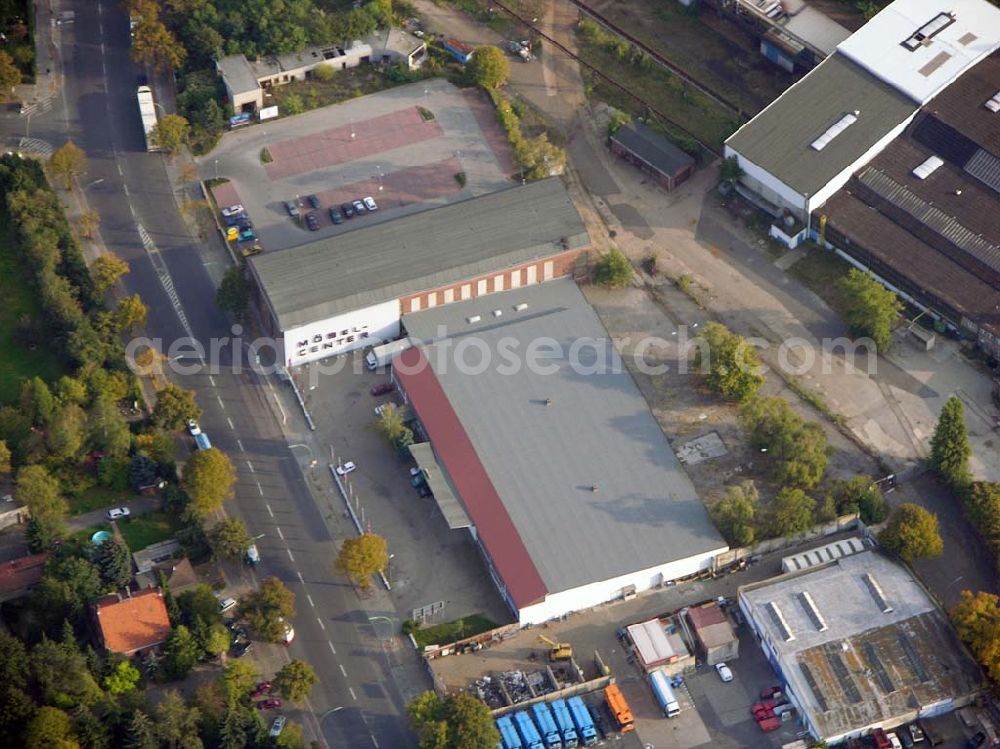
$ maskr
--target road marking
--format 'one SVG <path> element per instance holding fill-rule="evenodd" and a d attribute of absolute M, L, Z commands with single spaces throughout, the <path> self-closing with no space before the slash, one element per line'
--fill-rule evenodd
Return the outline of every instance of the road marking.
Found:
<path fill-rule="evenodd" d="M 225 409 L 225 405 L 221 398 L 221 396 L 217 395 L 217 400 L 220 406 L 220 408 Z"/>
<path fill-rule="evenodd" d="M 317 618 L 318 623 L 321 628 L 321 629 L 325 631 L 325 625 L 322 619 L 318 617 Z M 332 646 L 331 644 L 331 648 L 332 650 Z"/>
<path fill-rule="evenodd" d="M 213 376 L 209 375 L 209 377 L 208 378 L 212 386 L 212 387 L 216 387 L 216 384 Z"/>
<path fill-rule="evenodd" d="M 300 583 L 304 584 L 304 580 L 302 575 L 300 571 L 296 571 L 297 576 L 300 582 Z"/>
<path fill-rule="evenodd" d="M 127 183 L 123 182 L 123 190 L 127 197 L 130 197 Z"/>
<path fill-rule="evenodd" d="M 341 672 L 342 674 L 345 678 L 347 677 L 347 673 L 345 668 L 344 668 L 343 664 L 338 664 Z"/>
<path fill-rule="evenodd" d="M 227 421 L 231 430 L 235 428 L 231 418 L 227 416 Z"/>
<path fill-rule="evenodd" d="M 255 470 L 252 464 L 249 460 L 245 461 L 251 473 L 255 473 Z"/>
<path fill-rule="evenodd" d="M 284 541 L 284 537 L 282 532 L 280 528 L 280 526 L 276 526 L 276 531 L 280 539 Z"/>
<path fill-rule="evenodd" d="M 312 599 L 310 594 L 307 594 L 307 599 L 311 607 L 315 608 L 315 605 Z"/>
<path fill-rule="evenodd" d="M 270 517 L 273 519 L 274 518 L 274 514 L 269 505 L 270 504 L 265 505 Z"/>
<path fill-rule="evenodd" d="M 243 452 L 245 451 L 242 443 L 240 439 L 237 439 L 237 444 L 239 448 L 240 451 Z"/>
<path fill-rule="evenodd" d="M 124 176 L 122 167 L 120 162 L 119 162 L 115 165 L 117 166 L 117 170 L 120 176 L 122 177 Z"/>
<path fill-rule="evenodd" d="M 286 549 L 286 550 L 291 562 L 294 564 L 295 560 L 293 555 L 290 549 Z"/>
<path fill-rule="evenodd" d="M 356 701 L 358 699 L 357 698 L 352 687 L 349 687 L 349 692 L 351 695 L 352 699 Z"/>
<path fill-rule="evenodd" d="M 379 745 L 377 740 L 374 734 L 371 734 L 371 738 L 374 746 L 378 749 L 379 749 Z"/>
<path fill-rule="evenodd" d="M 256 483 L 260 496 L 264 496 L 264 493 L 261 485 L 259 481 Z"/>
<path fill-rule="evenodd" d="M 328 645 L 331 651 L 334 655 L 336 655 L 336 651 L 334 646 L 332 642 L 328 641 Z"/>

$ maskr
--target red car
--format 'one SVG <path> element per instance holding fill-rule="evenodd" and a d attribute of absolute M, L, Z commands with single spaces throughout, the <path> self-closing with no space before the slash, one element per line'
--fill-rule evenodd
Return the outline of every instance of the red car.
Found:
<path fill-rule="evenodd" d="M 370 390 L 370 395 L 377 397 L 391 392 L 395 390 L 395 385 L 389 381 L 384 383 L 376 384 Z"/>
<path fill-rule="evenodd" d="M 770 717 L 763 720 L 758 721 L 758 725 L 763 732 L 768 732 L 778 730 L 781 726 L 781 720 L 776 717 Z"/>
<path fill-rule="evenodd" d="M 272 683 L 269 681 L 263 681 L 265 682 L 258 683 L 255 689 L 251 693 L 251 698 L 256 698 L 264 695 L 270 692 L 272 688 Z"/>
<path fill-rule="evenodd" d="M 260 710 L 277 709 L 282 708 L 282 702 L 278 699 L 267 699 L 256 703 L 256 708 Z"/>
<path fill-rule="evenodd" d="M 873 730 L 871 735 L 877 749 L 892 749 L 892 745 L 884 730 L 880 728 L 877 728 Z"/>
<path fill-rule="evenodd" d="M 761 690 L 760 697 L 761 700 L 775 699 L 781 696 L 782 690 L 780 686 L 770 686 L 772 687 L 767 687 Z"/>

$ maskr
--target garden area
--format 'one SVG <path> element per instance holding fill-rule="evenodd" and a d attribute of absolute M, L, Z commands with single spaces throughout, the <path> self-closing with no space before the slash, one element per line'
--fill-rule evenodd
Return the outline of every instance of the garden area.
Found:
<path fill-rule="evenodd" d="M 427 627 L 407 627 L 421 649 L 431 645 L 445 645 L 495 629 L 498 625 L 486 617 L 478 614 L 474 614 L 464 618 L 453 621 Z"/>

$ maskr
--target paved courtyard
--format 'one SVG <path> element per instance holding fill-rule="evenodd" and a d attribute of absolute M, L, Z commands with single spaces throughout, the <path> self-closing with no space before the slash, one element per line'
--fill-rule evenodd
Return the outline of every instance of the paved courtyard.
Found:
<path fill-rule="evenodd" d="M 282 249 L 425 208 L 492 192 L 510 185 L 511 156 L 501 129 L 479 99 L 464 93 L 446 81 L 437 79 L 402 86 L 296 116 L 261 123 L 226 134 L 218 147 L 198 162 L 200 179 L 226 178 L 230 181 L 217 192 L 217 203 L 242 202 L 266 251 Z M 355 217 L 336 227 L 331 223 L 328 208 L 371 195 L 380 207 L 376 213 Z M 305 200 L 310 194 L 320 198 L 320 231 L 310 233 L 301 222 L 288 216 L 284 201 L 297 201 L 303 214 L 311 210 Z M 458 173 L 464 173 L 464 185 L 459 182 Z M 434 119 L 426 119 L 423 112 L 430 112 Z"/>

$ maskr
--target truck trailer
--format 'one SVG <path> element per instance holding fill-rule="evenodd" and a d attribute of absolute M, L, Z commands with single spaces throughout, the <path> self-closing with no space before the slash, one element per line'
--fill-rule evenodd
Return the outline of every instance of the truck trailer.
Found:
<path fill-rule="evenodd" d="M 496 726 L 501 735 L 503 749 L 523 749 L 523 745 L 517 732 L 514 727 L 513 723 L 510 716 L 504 716 L 496 719 Z"/>
<path fill-rule="evenodd" d="M 589 712 L 581 697 L 575 696 L 569 699 L 567 703 L 578 732 L 578 742 L 587 747 L 596 745 L 598 741 L 597 732 Z"/>
<path fill-rule="evenodd" d="M 523 710 L 514 713 L 514 722 L 526 749 L 545 749 L 542 740 L 528 712 Z"/>
<path fill-rule="evenodd" d="M 658 702 L 666 717 L 671 718 L 679 714 L 680 707 L 666 674 L 662 671 L 654 671 L 649 676 L 649 681 Z"/>
<path fill-rule="evenodd" d="M 630 708 L 619 688 L 617 684 L 613 683 L 604 688 L 604 692 L 605 698 L 620 731 L 624 733 L 634 730 L 634 718 Z"/>
<path fill-rule="evenodd" d="M 368 351 L 365 357 L 366 366 L 369 370 L 373 370 L 389 365 L 394 357 L 411 347 L 413 342 L 408 338 L 404 338 L 377 346 Z"/>
<path fill-rule="evenodd" d="M 578 745 L 578 738 L 571 714 L 565 700 L 561 699 L 556 699 L 551 704 L 551 708 L 562 735 L 563 746 L 567 749 L 575 749 Z"/>
<path fill-rule="evenodd" d="M 542 702 L 532 705 L 532 712 L 536 723 L 546 747 L 549 749 L 563 749 L 562 738 L 549 707 L 547 703 Z"/>

